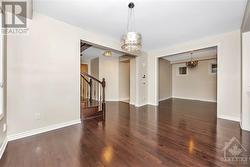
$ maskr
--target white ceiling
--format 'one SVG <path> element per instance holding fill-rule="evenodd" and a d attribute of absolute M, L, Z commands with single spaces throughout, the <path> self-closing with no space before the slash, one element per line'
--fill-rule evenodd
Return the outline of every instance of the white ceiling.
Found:
<path fill-rule="evenodd" d="M 208 48 L 200 50 L 199 50 L 188 52 L 178 54 L 174 55 L 172 55 L 164 57 L 163 58 L 171 62 L 172 63 L 180 62 L 189 60 L 190 58 L 191 60 L 191 56 L 194 60 L 200 60 L 210 58 L 216 58 L 217 56 L 217 47 L 210 47 L 212 48 Z M 192 52 L 192 57 L 191 55 Z"/>
<path fill-rule="evenodd" d="M 208 36 L 239 29 L 242 21 L 247 0 L 163 0 L 134 0 L 136 6 L 135 8 L 136 30 L 142 34 L 143 38 L 143 50 L 146 51 L 159 49 L 178 43 L 192 40 Z M 121 35 L 125 32 L 126 28 L 127 14 L 128 10 L 127 8 L 128 0 L 47 0 L 34 0 L 34 7 L 35 11 L 39 12 L 70 24 L 78 26 L 86 30 L 95 32 L 110 36 L 118 40 L 120 40 Z"/>
<path fill-rule="evenodd" d="M 90 47 L 82 52 L 83 57 L 82 55 L 82 57 L 83 61 L 87 61 L 98 57 L 101 56 L 103 56 L 103 53 L 107 50 L 99 48 L 94 46 L 93 46 L 91 47 Z M 123 55 L 125 54 L 117 51 L 112 51 L 112 57 L 118 57 Z"/>

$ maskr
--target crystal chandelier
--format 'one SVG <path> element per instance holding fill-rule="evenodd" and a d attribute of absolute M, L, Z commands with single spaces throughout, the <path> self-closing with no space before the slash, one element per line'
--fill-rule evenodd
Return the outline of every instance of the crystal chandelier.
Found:
<path fill-rule="evenodd" d="M 128 5 L 129 10 L 128 13 L 127 31 L 127 33 L 122 36 L 122 44 L 121 48 L 126 51 L 131 52 L 139 51 L 141 49 L 142 43 L 142 38 L 140 33 L 136 32 L 135 33 L 134 17 L 134 10 L 135 4 L 132 2 L 131 1 Z"/>
<path fill-rule="evenodd" d="M 193 56 L 192 58 L 193 53 L 191 51 L 190 55 L 191 53 L 191 60 L 187 62 L 186 61 L 186 66 L 189 68 L 195 68 L 198 64 L 198 60 L 193 60 Z"/>

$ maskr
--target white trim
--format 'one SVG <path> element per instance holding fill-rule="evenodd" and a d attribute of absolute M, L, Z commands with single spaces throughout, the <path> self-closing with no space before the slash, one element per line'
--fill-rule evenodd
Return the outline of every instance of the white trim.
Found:
<path fill-rule="evenodd" d="M 148 103 L 144 103 L 142 104 L 136 104 L 135 107 L 141 107 L 146 105 L 150 105 Z"/>
<path fill-rule="evenodd" d="M 160 105 L 158 104 L 148 103 L 145 105 L 155 106 L 156 107 Z"/>
<path fill-rule="evenodd" d="M 242 126 L 241 122 L 240 125 L 240 126 L 242 130 L 249 131 L 250 133 L 250 128 L 248 127 Z"/>
<path fill-rule="evenodd" d="M 0 159 L 1 159 L 7 146 L 8 142 L 7 137 L 5 137 L 5 138 L 0 149 Z"/>
<path fill-rule="evenodd" d="M 171 96 L 169 97 L 160 99 L 159 101 L 162 101 L 167 100 L 173 98 Z"/>
<path fill-rule="evenodd" d="M 11 141 L 27 137 L 50 131 L 62 128 L 73 125 L 81 123 L 81 120 L 77 119 L 78 120 L 74 120 L 62 123 L 51 125 L 49 126 L 36 129 L 34 129 L 23 132 L 15 134 L 8 135 L 8 141 Z"/>
<path fill-rule="evenodd" d="M 130 98 L 129 97 L 127 98 L 120 98 L 119 101 L 125 102 L 129 102 Z"/>
<path fill-rule="evenodd" d="M 217 115 L 217 118 L 227 120 L 238 122 L 240 122 L 240 118 L 236 117 L 229 116 L 223 115 Z"/>
<path fill-rule="evenodd" d="M 135 105 L 135 103 L 133 102 L 128 103 L 131 105 Z"/>
<path fill-rule="evenodd" d="M 119 99 L 106 99 L 106 101 L 114 102 L 121 101 Z"/>
<path fill-rule="evenodd" d="M 173 96 L 170 98 L 174 98 L 188 100 L 192 100 L 206 102 L 212 102 L 216 103 L 218 101 L 214 100 L 204 99 L 193 98 L 183 97 Z"/>

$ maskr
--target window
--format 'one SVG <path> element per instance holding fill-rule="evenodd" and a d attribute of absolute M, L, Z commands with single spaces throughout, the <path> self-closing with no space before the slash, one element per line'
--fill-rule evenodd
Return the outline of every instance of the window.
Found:
<path fill-rule="evenodd" d="M 217 64 L 215 63 L 211 63 L 209 67 L 209 73 L 212 74 L 216 74 L 217 72 Z"/>
<path fill-rule="evenodd" d="M 188 74 L 188 68 L 185 66 L 180 66 L 182 67 L 178 67 L 178 75 L 180 76 L 184 76 Z"/>

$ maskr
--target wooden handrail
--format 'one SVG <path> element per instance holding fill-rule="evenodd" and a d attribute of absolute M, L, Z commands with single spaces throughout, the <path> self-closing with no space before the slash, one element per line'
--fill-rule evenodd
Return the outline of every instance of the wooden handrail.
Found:
<path fill-rule="evenodd" d="M 104 78 L 101 80 L 103 81 L 101 81 L 96 78 L 92 76 L 87 73 L 82 73 L 80 74 L 83 79 L 87 82 L 90 88 L 90 94 L 89 99 L 91 103 L 92 101 L 92 97 L 93 81 L 95 81 L 99 83 L 100 85 L 101 83 L 102 89 L 102 98 L 100 99 L 102 104 L 101 107 L 102 105 L 103 117 L 105 121 L 106 108 L 105 99 L 105 92 L 106 82 Z M 88 79 L 84 78 L 86 77 L 89 78 L 89 82 Z"/>
<path fill-rule="evenodd" d="M 82 77 L 90 86 L 90 81 L 88 81 L 83 75 Z"/>
<path fill-rule="evenodd" d="M 82 73 L 80 74 L 83 79 L 84 77 L 84 79 L 89 85 L 91 90 L 90 93 L 92 90 L 92 80 L 93 80 L 99 83 L 99 85 L 100 83 L 103 89 L 103 97 L 102 101 L 105 102 L 105 92 L 106 82 L 104 78 L 101 80 L 103 81 L 101 81 L 96 78 L 92 76 L 87 73 Z M 89 82 L 85 77 L 86 77 L 90 78 Z"/>
<path fill-rule="evenodd" d="M 90 75 L 86 73 L 81 73 L 81 76 L 84 77 L 85 76 L 90 78 L 96 81 L 96 82 L 100 82 L 98 83 L 103 84 L 102 81 L 101 81 Z"/>
<path fill-rule="evenodd" d="M 96 78 L 92 76 L 87 73 L 84 73 L 84 72 L 79 75 L 88 83 L 89 87 L 89 100 L 91 104 L 93 99 L 92 93 L 94 92 L 92 90 L 96 88 L 96 87 L 97 86 L 93 85 L 93 81 L 95 81 L 101 85 L 102 87 L 102 97 L 100 94 L 101 94 L 101 90 L 98 91 L 99 93 L 100 100 L 101 104 L 101 109 L 103 113 L 103 120 L 105 120 L 106 110 L 105 93 L 106 82 L 104 78 L 101 80 L 103 81 L 101 81 Z M 85 79 L 88 78 L 90 79 Z M 98 88 L 99 90 L 99 87 Z"/>

